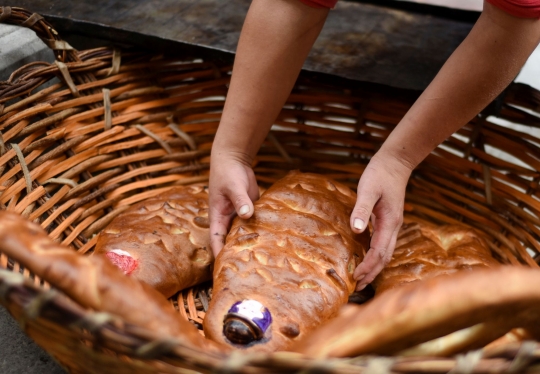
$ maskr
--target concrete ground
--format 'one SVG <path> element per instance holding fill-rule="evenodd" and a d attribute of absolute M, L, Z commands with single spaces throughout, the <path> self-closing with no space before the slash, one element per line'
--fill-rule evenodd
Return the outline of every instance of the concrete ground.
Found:
<path fill-rule="evenodd" d="M 7 311 L 6 309 L 0 306 L 0 373 L 5 374 L 62 374 L 66 373 L 51 357 L 28 337 L 24 334 L 15 321 Z"/>

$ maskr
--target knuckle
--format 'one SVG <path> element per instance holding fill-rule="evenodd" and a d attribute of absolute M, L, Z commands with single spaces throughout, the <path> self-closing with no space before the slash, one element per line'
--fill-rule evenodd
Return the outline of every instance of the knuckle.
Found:
<path fill-rule="evenodd" d="M 226 201 L 222 201 L 214 204 L 210 204 L 209 215 L 210 220 L 220 223 L 223 220 L 227 221 L 229 216 L 234 212 L 234 208 L 230 202 Z"/>
<path fill-rule="evenodd" d="M 357 205 L 354 209 L 354 215 L 362 217 L 369 217 L 372 211 L 365 206 L 361 205 Z"/>
<path fill-rule="evenodd" d="M 365 277 L 363 281 L 368 284 L 372 283 L 375 278 L 377 274 L 375 273 L 371 273 L 369 274 Z"/>
<path fill-rule="evenodd" d="M 394 214 L 390 214 L 387 218 L 387 222 L 393 226 L 400 227 L 403 221 L 403 218 L 401 214 L 397 213 L 392 213 Z"/>
<path fill-rule="evenodd" d="M 234 196 L 232 200 L 234 206 L 239 207 L 243 205 L 247 204 L 246 197 L 243 195 L 239 194 L 235 196 Z"/>

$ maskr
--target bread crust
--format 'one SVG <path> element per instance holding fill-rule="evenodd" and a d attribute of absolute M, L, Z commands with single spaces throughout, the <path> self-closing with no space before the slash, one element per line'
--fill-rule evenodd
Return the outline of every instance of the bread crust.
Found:
<path fill-rule="evenodd" d="M 459 272 L 429 279 L 423 282 L 415 282 L 402 287 L 388 290 L 368 303 L 361 306 L 349 305 L 342 309 L 338 317 L 330 321 L 299 343 L 294 350 L 312 357 L 344 357 L 365 354 L 393 354 L 422 343 L 480 323 L 492 324 L 506 331 L 516 327 L 524 327 L 529 329 L 540 324 L 540 290 L 537 285 L 540 280 L 540 270 L 518 266 L 501 266 L 496 268 L 480 269 L 469 272 Z"/>
<path fill-rule="evenodd" d="M 207 337 L 218 342 L 231 343 L 223 334 L 224 319 L 233 304 L 243 300 L 256 300 L 265 306 L 271 314 L 272 322 L 263 339 L 247 346 L 237 347 L 252 351 L 267 351 L 286 350 L 309 331 L 336 314 L 340 306 L 346 303 L 350 293 L 354 291 L 356 283 L 352 276 L 355 268 L 361 261 L 369 245 L 369 233 L 357 235 L 350 230 L 349 218 L 356 201 L 356 195 L 348 188 L 323 176 L 292 172 L 276 183 L 256 202 L 254 215 L 248 220 L 235 218 L 224 248 L 217 257 L 215 265 L 213 297 L 204 322 L 204 330 Z"/>
<path fill-rule="evenodd" d="M 226 352 L 228 347 L 218 345 L 203 338 L 195 326 L 180 316 L 164 296 L 145 283 L 125 275 L 107 259 L 101 256 L 82 256 L 71 250 L 54 242 L 41 227 L 28 221 L 19 215 L 10 212 L 0 211 L 0 251 L 55 287 L 84 307 L 98 311 L 107 312 L 120 317 L 127 322 L 146 329 L 160 338 L 177 338 L 190 347 L 202 350 L 216 352 Z"/>
<path fill-rule="evenodd" d="M 403 225 L 399 233 L 392 259 L 375 279 L 372 284 L 378 295 L 390 289 L 397 288 L 409 283 L 425 280 L 438 276 L 450 274 L 460 271 L 491 267 L 500 265 L 493 257 L 484 239 L 473 229 L 458 225 L 446 225 L 440 226 L 411 222 Z"/>
<path fill-rule="evenodd" d="M 188 186 L 174 187 L 163 193 L 134 205 L 114 219 L 99 235 L 94 253 L 97 256 L 102 256 L 126 258 L 131 256 L 129 268 L 120 265 L 130 276 L 146 283 L 160 292 L 167 298 L 182 290 L 211 279 L 214 258 L 210 246 L 208 211 L 208 197 L 207 188 L 201 184 Z"/>

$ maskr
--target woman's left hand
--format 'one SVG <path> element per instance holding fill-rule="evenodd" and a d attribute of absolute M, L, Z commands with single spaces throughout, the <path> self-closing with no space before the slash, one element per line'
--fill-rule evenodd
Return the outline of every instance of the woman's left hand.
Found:
<path fill-rule="evenodd" d="M 412 171 L 412 167 L 388 155 L 384 155 L 379 152 L 372 159 L 366 168 L 359 181 L 357 192 L 357 201 L 352 213 L 350 222 L 353 232 L 357 233 L 364 232 L 371 216 L 373 231 L 370 248 L 361 264 L 356 267 L 353 277 L 357 280 L 357 291 L 361 290 L 371 283 L 387 263 L 391 260 L 397 237 L 403 221 L 403 210 L 406 185 Z"/>

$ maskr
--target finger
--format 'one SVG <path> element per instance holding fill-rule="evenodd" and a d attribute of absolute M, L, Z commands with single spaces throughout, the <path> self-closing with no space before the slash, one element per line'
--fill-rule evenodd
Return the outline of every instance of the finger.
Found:
<path fill-rule="evenodd" d="M 210 244 L 215 257 L 218 255 L 224 245 L 226 236 L 232 219 L 235 213 L 234 208 L 227 196 L 219 193 L 214 193 L 211 188 L 209 198 L 209 204 L 210 208 L 209 212 L 210 230 Z"/>
<path fill-rule="evenodd" d="M 379 273 L 385 265 L 384 262 L 387 257 L 385 248 L 371 248 L 367 253 L 363 260 L 361 264 L 358 265 L 354 272 L 353 277 L 358 281 L 357 288 L 361 285 L 365 286 L 370 283 L 374 279 L 375 275 Z M 370 277 L 373 276 L 373 279 Z"/>
<path fill-rule="evenodd" d="M 361 264 L 355 270 L 353 276 L 358 282 L 357 289 L 362 289 L 373 280 L 390 260 L 393 252 L 400 226 L 401 217 L 397 216 L 393 218 L 391 217 L 376 220 L 377 222 L 372 238 L 370 248 Z"/>
<path fill-rule="evenodd" d="M 234 207 L 236 214 L 243 219 L 247 219 L 251 217 L 253 213 L 253 205 L 252 200 L 248 194 L 247 190 L 241 186 L 233 186 L 228 192 L 229 198 Z M 253 196 L 255 196 L 254 192 L 250 191 Z M 256 191 L 256 192 L 258 196 L 258 191 Z"/>
<path fill-rule="evenodd" d="M 253 169 L 249 168 L 247 172 L 248 176 L 248 195 L 252 202 L 257 201 L 260 197 L 261 192 L 261 188 L 258 186 L 257 182 Z"/>
<path fill-rule="evenodd" d="M 358 233 L 362 233 L 366 228 L 370 218 L 373 208 L 381 196 L 370 191 L 367 187 L 363 187 L 362 181 L 360 181 L 358 188 L 357 200 L 354 208 L 351 214 L 350 221 L 351 228 L 353 232 Z"/>
<path fill-rule="evenodd" d="M 222 249 L 225 243 L 225 240 L 232 217 L 232 215 L 223 215 L 213 210 L 210 215 L 210 244 L 215 257 L 217 256 Z"/>
<path fill-rule="evenodd" d="M 392 259 L 392 257 L 399 230 L 396 230 L 391 239 L 390 244 L 383 257 L 382 260 L 378 266 L 376 266 L 369 272 L 358 282 L 356 287 L 356 291 L 361 291 L 377 277 L 377 276 Z"/>

